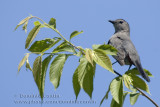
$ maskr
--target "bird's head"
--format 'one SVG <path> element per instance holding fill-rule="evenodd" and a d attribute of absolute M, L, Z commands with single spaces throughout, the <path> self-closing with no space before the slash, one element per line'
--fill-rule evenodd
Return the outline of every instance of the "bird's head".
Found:
<path fill-rule="evenodd" d="M 126 31 L 129 32 L 130 30 L 129 25 L 125 20 L 121 19 L 118 19 L 114 21 L 113 20 L 109 20 L 109 22 L 110 22 L 114 25 L 115 31 L 116 32 L 122 31 Z"/>

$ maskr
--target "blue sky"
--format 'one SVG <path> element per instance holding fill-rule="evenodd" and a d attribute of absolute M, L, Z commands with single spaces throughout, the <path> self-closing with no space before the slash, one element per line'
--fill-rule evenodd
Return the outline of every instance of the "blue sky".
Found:
<path fill-rule="evenodd" d="M 37 101 L 41 100 L 35 96 L 38 95 L 38 90 L 36 85 L 34 82 L 32 74 L 29 70 L 28 73 L 23 66 L 18 76 L 17 74 L 17 68 L 20 61 L 23 57 L 27 50 L 24 49 L 25 45 L 24 45 L 27 34 L 19 28 L 18 30 L 14 32 L 14 28 L 22 19 L 26 17 L 30 14 L 37 16 L 48 22 L 52 16 L 57 19 L 57 29 L 68 39 L 71 33 L 76 30 L 81 31 L 83 29 L 84 33 L 78 36 L 73 39 L 73 43 L 78 46 L 82 46 L 84 48 L 90 48 L 94 44 L 102 44 L 107 41 L 114 32 L 114 27 L 107 21 L 110 19 L 115 19 L 122 18 L 129 22 L 131 30 L 131 38 L 140 56 L 143 67 L 149 70 L 154 76 L 149 84 L 151 95 L 150 97 L 158 103 L 160 104 L 160 87 L 159 83 L 160 79 L 159 65 L 160 43 L 159 29 L 160 21 L 159 7 L 160 1 L 158 0 L 134 0 L 130 1 L 126 0 L 68 0 L 47 0 L 43 1 L 37 0 L 29 0 L 25 1 L 19 0 L 4 0 L 0 2 L 1 24 L 1 29 L 0 33 L 1 37 L 0 47 L 1 51 L 0 55 L 1 57 L 1 73 L 2 77 L 0 79 L 1 83 L 0 94 L 0 102 L 2 106 L 9 107 L 14 106 L 19 107 L 23 106 L 24 107 L 40 107 L 42 104 L 16 104 L 15 101 Z M 61 79 L 59 88 L 55 91 L 53 86 L 49 80 L 49 72 L 47 72 L 46 82 L 45 87 L 45 92 L 46 98 L 43 100 L 50 101 L 56 100 L 61 101 L 66 101 L 75 100 L 75 97 L 72 85 L 72 76 L 74 71 L 78 65 L 78 58 L 74 57 L 70 57 L 67 61 L 63 71 Z M 97 102 L 93 104 L 67 104 L 68 106 L 73 107 L 77 106 L 78 107 L 89 107 L 87 106 L 98 107 L 100 102 L 100 101 L 106 92 L 109 84 L 112 79 L 116 77 L 116 76 L 99 66 L 97 66 L 94 82 L 93 101 Z M 42 29 L 39 34 L 36 40 L 57 36 L 57 34 L 50 30 L 46 29 Z M 142 96 L 140 96 L 134 107 L 154 107 L 152 103 Z M 91 99 L 85 93 L 82 89 L 78 97 L 78 101 L 87 101 Z M 117 64 L 112 67 L 122 74 L 127 70 L 128 66 L 121 66 Z M 42 107 L 51 107 L 49 106 L 63 107 L 66 105 L 64 104 L 43 104 Z M 109 95 L 109 99 L 103 102 L 102 106 L 109 107 L 111 100 L 111 95 Z M 131 107 L 129 101 L 129 97 L 127 96 L 123 107 Z M 33 26 L 32 22 L 36 20 L 31 20 L 27 30 L 31 30 Z M 36 55 L 32 55 L 29 59 L 31 64 L 36 56 Z M 26 99 L 27 95 L 33 95 L 37 98 L 30 97 Z M 114 59 L 110 57 L 113 63 Z"/>

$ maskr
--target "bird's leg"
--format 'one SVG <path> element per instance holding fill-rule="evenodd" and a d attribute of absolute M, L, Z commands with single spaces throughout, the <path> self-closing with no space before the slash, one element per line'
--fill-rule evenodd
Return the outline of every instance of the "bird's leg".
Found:
<path fill-rule="evenodd" d="M 129 71 L 132 65 L 133 64 L 129 65 L 128 71 Z"/>
<path fill-rule="evenodd" d="M 113 65 L 119 61 L 114 61 L 116 62 L 112 63 L 112 65 Z"/>

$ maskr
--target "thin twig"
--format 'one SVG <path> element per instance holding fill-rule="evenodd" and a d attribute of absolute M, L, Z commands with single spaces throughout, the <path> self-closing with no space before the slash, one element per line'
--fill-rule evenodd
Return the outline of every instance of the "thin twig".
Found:
<path fill-rule="evenodd" d="M 158 104 L 157 105 L 155 101 L 154 101 L 148 96 L 139 89 L 140 88 L 135 87 L 139 92 L 149 100 L 157 107 L 159 107 Z"/>
<path fill-rule="evenodd" d="M 144 96 L 149 100 L 157 107 L 159 107 L 158 104 L 157 105 L 155 101 L 154 101 L 148 96 L 138 88 L 137 87 L 133 87 L 135 88 Z M 114 70 L 114 72 L 118 75 L 122 77 L 122 75 L 118 73 L 118 72 Z"/>

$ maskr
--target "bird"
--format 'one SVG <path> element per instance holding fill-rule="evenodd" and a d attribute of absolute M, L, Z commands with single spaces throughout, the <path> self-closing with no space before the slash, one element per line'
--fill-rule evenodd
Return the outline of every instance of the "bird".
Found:
<path fill-rule="evenodd" d="M 115 32 L 111 37 L 108 42 L 108 44 L 114 47 L 118 50 L 117 55 L 113 55 L 113 58 L 117 60 L 116 61 L 122 66 L 125 65 L 129 65 L 129 68 L 128 71 L 133 64 L 137 69 L 143 78 L 148 82 L 150 82 L 150 78 L 148 76 L 144 71 L 142 66 L 141 63 L 139 56 L 135 47 L 130 38 L 130 28 L 128 22 L 123 19 L 118 19 L 116 20 L 109 20 L 110 23 L 112 23 L 115 29 Z"/>

